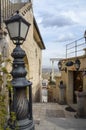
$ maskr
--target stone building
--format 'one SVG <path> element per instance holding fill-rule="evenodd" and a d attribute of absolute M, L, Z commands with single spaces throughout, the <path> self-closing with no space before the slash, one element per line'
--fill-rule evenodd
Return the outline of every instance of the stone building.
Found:
<path fill-rule="evenodd" d="M 58 88 L 57 91 L 57 101 L 60 102 L 62 100 L 64 100 L 64 103 L 66 103 L 72 106 L 72 104 L 77 104 L 77 112 L 80 117 L 86 117 L 86 46 L 84 41 L 80 41 L 79 39 L 79 44 L 76 45 L 78 46 L 75 46 L 72 44 L 74 43 L 70 44 L 72 46 L 73 45 L 74 47 L 73 46 L 74 50 L 74 53 L 73 50 L 71 51 L 75 54 L 74 55 L 73 57 L 73 53 L 71 57 L 67 58 L 67 57 L 63 59 L 60 60 L 59 65 L 61 75 L 56 77 L 56 88 Z M 66 86 L 61 89 L 59 86 L 61 81 L 63 82 L 63 86 Z M 83 47 L 81 47 L 79 46 L 83 45 Z M 84 38 L 81 39 L 84 40 Z M 76 49 L 75 49 L 76 47 L 78 48 Z M 71 48 L 73 47 L 69 47 Z M 78 54 L 79 52 L 79 56 Z M 76 50 L 78 51 L 75 51 Z"/>
<path fill-rule="evenodd" d="M 1 10 L 0 15 L 1 13 L 0 22 L 0 52 L 3 56 L 4 59 L 9 57 L 12 61 L 13 60 L 11 56 L 12 51 L 15 46 L 10 39 L 3 20 L 7 19 L 11 17 L 11 15 L 15 15 L 17 10 L 18 12 L 19 10 L 19 14 L 31 24 L 27 35 L 26 40 L 23 44 L 22 47 L 25 51 L 26 52 L 26 56 L 24 60 L 25 60 L 26 68 L 28 73 L 26 78 L 32 82 L 32 87 L 33 101 L 40 101 L 40 91 L 41 83 L 42 65 L 42 50 L 45 49 L 45 46 L 43 41 L 39 30 L 35 19 L 33 14 L 32 7 L 32 3 L 29 1 L 22 2 L 18 3 L 18 0 L 17 1 L 16 3 L 12 3 L 12 1 L 8 0 L 7 2 L 8 2 L 6 6 L 6 2 L 7 1 L 0 1 Z M 10 73 L 11 70 L 11 66 L 9 64 L 7 66 Z M 8 13 L 7 11 L 6 9 L 8 9 Z"/>
<path fill-rule="evenodd" d="M 61 98 L 61 94 L 62 90 L 58 89 L 57 93 L 58 93 L 59 96 L 60 94 L 61 100 L 58 96 L 58 101 L 62 100 L 62 98 L 64 99 L 64 103 L 66 102 L 68 104 L 72 106 L 72 104 L 76 104 L 77 106 L 77 116 L 82 117 L 80 118 L 86 117 L 86 54 L 84 54 L 84 55 L 72 58 L 70 58 L 62 60 L 62 62 L 64 62 L 66 64 L 70 62 L 74 64 L 71 66 L 66 66 L 66 71 L 61 71 L 61 75 L 59 83 L 62 80 L 65 86 L 65 90 Z M 77 57 L 80 63 L 80 67 L 77 71 L 75 64 L 76 59 L 77 61 Z M 58 86 L 58 82 L 57 83 L 57 88 Z M 58 81 L 58 77 L 57 80 Z"/>
<path fill-rule="evenodd" d="M 74 64 L 73 65 L 68 67 L 69 66 L 66 66 L 67 70 L 65 73 L 65 71 L 61 71 L 61 80 L 63 80 L 64 85 L 65 83 L 66 89 L 66 100 L 68 104 L 78 103 L 77 102 L 77 98 L 75 92 L 78 91 L 86 91 L 86 78 L 85 74 L 86 62 L 86 55 L 81 56 L 77 57 L 79 59 L 80 63 L 80 67 L 78 71 L 77 72 L 76 68 Z M 72 58 L 64 59 L 65 64 L 66 63 L 70 61 L 73 61 L 71 62 L 75 63 L 76 57 Z"/>

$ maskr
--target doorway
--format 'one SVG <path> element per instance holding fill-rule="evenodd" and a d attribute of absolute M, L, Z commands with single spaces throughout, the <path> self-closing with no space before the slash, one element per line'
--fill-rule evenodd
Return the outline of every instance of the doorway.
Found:
<path fill-rule="evenodd" d="M 76 91 L 82 91 L 83 89 L 83 80 L 82 71 L 75 71 L 74 70 L 73 75 L 74 79 L 73 77 L 74 82 L 73 87 L 74 85 L 73 90 L 73 103 L 77 103 L 77 98 L 75 92 Z"/>

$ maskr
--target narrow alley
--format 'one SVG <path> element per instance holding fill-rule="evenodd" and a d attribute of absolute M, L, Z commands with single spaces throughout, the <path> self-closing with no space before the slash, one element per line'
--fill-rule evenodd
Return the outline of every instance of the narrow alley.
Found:
<path fill-rule="evenodd" d="M 86 130 L 86 120 L 84 119 L 75 118 L 76 112 L 76 111 L 73 112 L 72 110 L 71 112 L 66 110 L 66 108 L 69 106 L 65 105 L 60 105 L 57 103 L 33 103 L 33 115 L 35 126 L 35 130 Z M 76 108 L 76 106 L 73 107 Z"/>

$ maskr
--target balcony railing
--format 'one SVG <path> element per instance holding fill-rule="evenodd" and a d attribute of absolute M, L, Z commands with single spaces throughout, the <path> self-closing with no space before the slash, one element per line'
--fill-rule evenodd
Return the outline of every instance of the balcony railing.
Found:
<path fill-rule="evenodd" d="M 66 58 L 75 57 L 80 56 L 84 54 L 84 50 L 86 47 L 86 45 L 85 38 L 83 37 L 79 39 L 74 41 L 75 42 L 72 42 L 66 45 Z"/>
<path fill-rule="evenodd" d="M 0 28 L 1 28 L 3 21 L 4 20 L 8 19 L 11 15 L 24 6 L 26 3 L 31 2 L 31 0 L 0 0 Z"/>

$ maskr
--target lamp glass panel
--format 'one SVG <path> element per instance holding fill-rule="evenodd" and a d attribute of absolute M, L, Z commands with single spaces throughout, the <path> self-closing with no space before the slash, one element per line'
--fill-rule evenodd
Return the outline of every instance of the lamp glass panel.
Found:
<path fill-rule="evenodd" d="M 21 22 L 21 26 L 20 37 L 25 38 L 28 30 L 28 27 L 25 23 Z"/>
<path fill-rule="evenodd" d="M 76 69 L 79 69 L 80 67 L 80 65 L 79 64 L 75 64 Z"/>
<path fill-rule="evenodd" d="M 58 68 L 61 69 L 61 65 L 58 65 Z"/>
<path fill-rule="evenodd" d="M 10 33 L 10 37 L 13 38 L 20 36 L 19 35 L 19 22 L 12 22 L 14 23 L 10 23 L 7 25 L 9 33 Z"/>

